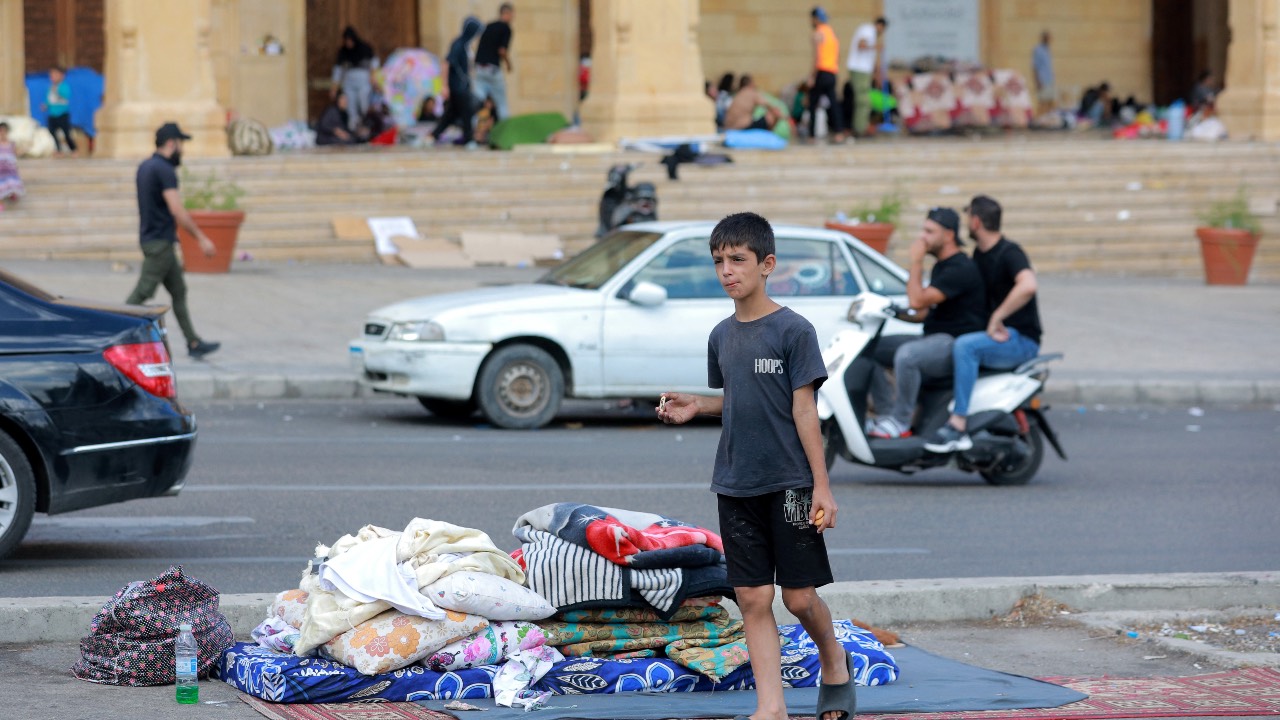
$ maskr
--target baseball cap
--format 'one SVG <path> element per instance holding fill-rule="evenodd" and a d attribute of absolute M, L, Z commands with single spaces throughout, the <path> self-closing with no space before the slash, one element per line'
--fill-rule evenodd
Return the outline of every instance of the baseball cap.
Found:
<path fill-rule="evenodd" d="M 962 244 L 959 232 L 959 215 L 954 209 L 947 207 L 933 207 L 928 211 L 927 219 L 933 221 L 945 229 L 952 231 L 955 235 L 957 244 Z"/>
<path fill-rule="evenodd" d="M 821 6 L 815 6 L 812 11 L 811 15 L 819 21 L 824 23 L 828 21 L 828 15 L 825 9 Z"/>
<path fill-rule="evenodd" d="M 158 146 L 171 139 L 191 140 L 191 136 L 184 133 L 180 128 L 177 123 L 171 122 L 167 122 L 157 129 L 155 139 L 156 145 Z"/>

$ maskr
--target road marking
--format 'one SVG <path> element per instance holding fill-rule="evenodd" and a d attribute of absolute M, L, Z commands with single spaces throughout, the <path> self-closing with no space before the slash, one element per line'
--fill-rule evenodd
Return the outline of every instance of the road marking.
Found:
<path fill-rule="evenodd" d="M 454 492 L 497 491 L 529 491 L 603 489 L 591 480 L 576 484 L 560 483 L 484 484 L 480 483 L 436 485 L 384 484 L 334 485 L 265 484 L 261 485 L 189 485 L 182 490 L 182 494 L 204 492 L 231 492 L 260 494 L 266 492 L 314 493 L 327 491 L 338 492 L 359 492 L 382 491 L 408 492 L 413 491 L 431 492 L 442 491 Z M 708 489 L 709 485 L 705 481 L 694 483 L 639 483 L 631 482 L 618 486 L 617 490 L 673 490 Z"/>
<path fill-rule="evenodd" d="M 221 524 L 251 524 L 256 522 L 255 518 L 244 516 L 158 516 L 136 517 L 65 517 L 56 516 L 33 518 L 32 527 L 39 527 L 65 529 L 90 529 L 183 528 Z"/>
<path fill-rule="evenodd" d="M 932 551 L 924 548 L 827 548 L 828 555 L 888 555 L 911 554 L 931 554 Z"/>
<path fill-rule="evenodd" d="M 160 557 L 108 558 L 10 558 L 5 561 L 6 566 L 46 568 L 52 566 L 136 565 L 142 566 L 179 564 L 185 567 L 201 565 L 285 564 L 293 565 L 303 569 L 310 558 L 299 556 L 280 557 L 268 556 L 196 558 L 190 556 Z"/>

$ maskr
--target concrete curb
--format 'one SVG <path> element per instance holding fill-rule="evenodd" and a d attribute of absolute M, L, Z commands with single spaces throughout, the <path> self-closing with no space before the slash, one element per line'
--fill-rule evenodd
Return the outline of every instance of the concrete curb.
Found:
<path fill-rule="evenodd" d="M 1076 576 L 1009 578 L 942 579 L 835 583 L 820 590 L 836 618 L 854 617 L 886 627 L 913 622 L 983 621 L 1008 612 L 1019 598 L 1041 593 L 1083 612 L 1212 610 L 1275 605 L 1280 597 L 1280 571 L 1268 572 Z M 8 643 L 63 642 L 75 641 L 87 634 L 90 622 L 106 599 L 87 597 L 35 597 L 31 598 L 0 598 L 0 641 Z M 223 594 L 220 607 L 238 637 L 247 638 L 251 630 L 264 619 L 275 593 Z M 796 622 L 781 606 L 780 598 L 774 612 L 781 622 Z"/>
<path fill-rule="evenodd" d="M 1205 405 L 1214 406 L 1260 406 L 1280 404 L 1280 379 L 1239 380 L 1235 379 L 1191 380 L 1080 379 L 1076 380 L 1050 380 L 1043 397 L 1047 403 L 1060 405 L 1169 406 Z M 291 374 L 281 371 L 210 373 L 178 370 L 178 396 L 187 401 L 308 399 L 321 400 L 341 400 L 372 396 L 350 374 L 330 373 L 311 373 Z"/>

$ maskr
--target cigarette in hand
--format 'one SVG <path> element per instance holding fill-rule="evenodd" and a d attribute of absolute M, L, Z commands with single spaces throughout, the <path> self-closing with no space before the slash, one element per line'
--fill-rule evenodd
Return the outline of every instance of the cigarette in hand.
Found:
<path fill-rule="evenodd" d="M 667 402 L 667 396 L 662 395 L 658 406 L 658 410 L 660 413 L 664 411 L 665 407 L 665 403 Z"/>
<path fill-rule="evenodd" d="M 824 509 L 820 508 L 817 512 L 814 523 L 816 525 L 822 524 L 824 519 L 825 513 Z"/>

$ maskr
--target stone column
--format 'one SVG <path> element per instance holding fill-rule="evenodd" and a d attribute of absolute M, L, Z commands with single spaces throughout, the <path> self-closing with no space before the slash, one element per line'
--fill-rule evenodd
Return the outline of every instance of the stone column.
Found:
<path fill-rule="evenodd" d="M 1225 89 L 1218 99 L 1216 107 L 1232 139 L 1280 140 L 1280 27 L 1280 0 L 1230 0 L 1229 21 L 1229 38 Z"/>
<path fill-rule="evenodd" d="M 715 134 L 713 103 L 706 97 L 698 38 L 699 0 L 592 0 L 593 50 L 590 91 L 580 110 L 583 127 L 598 141 L 613 142 L 623 137 Z"/>
<path fill-rule="evenodd" d="M 24 17 L 22 0 L 0 0 L 0 115 L 22 115 L 28 111 L 26 99 L 24 41 Z"/>
<path fill-rule="evenodd" d="M 106 34 L 105 99 L 96 119 L 99 131 L 95 154 L 116 158 L 144 158 L 154 150 L 154 131 L 166 121 L 176 121 L 192 138 L 183 151 L 187 156 L 214 157 L 229 155 L 224 131 L 226 116 L 216 99 L 216 86 L 210 45 L 211 23 L 211 0 L 169 0 L 154 2 L 147 0 L 106 0 L 104 30 Z"/>

